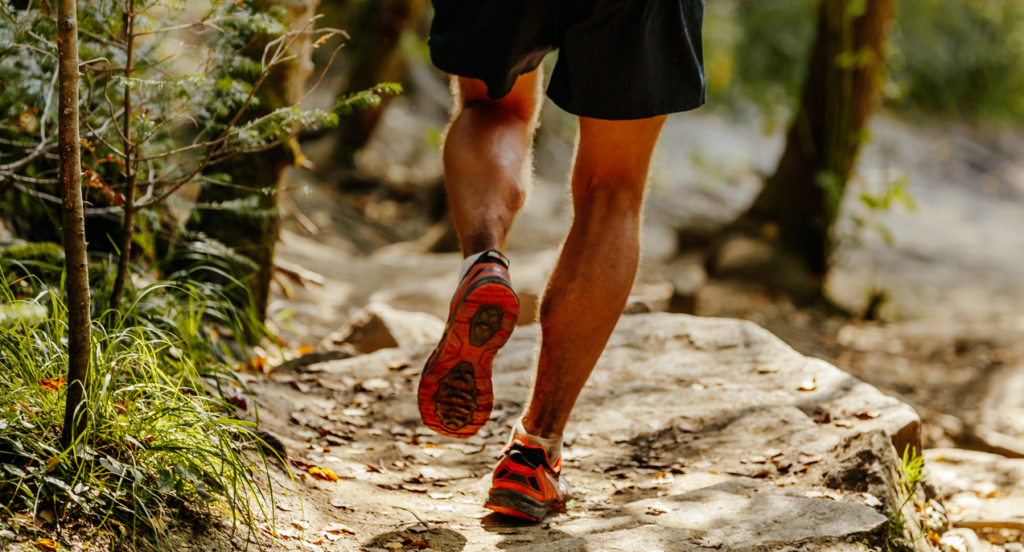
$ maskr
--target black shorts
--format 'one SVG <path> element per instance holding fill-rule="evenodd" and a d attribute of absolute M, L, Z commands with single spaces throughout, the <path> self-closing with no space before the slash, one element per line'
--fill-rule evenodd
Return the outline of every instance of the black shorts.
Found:
<path fill-rule="evenodd" d="M 481 80 L 486 83 L 489 97 L 497 99 L 507 95 L 519 75 L 535 70 L 546 54 L 558 48 L 558 58 L 547 92 L 549 97 L 564 110 L 580 116 L 611 120 L 638 119 L 693 109 L 705 103 L 705 89 L 701 37 L 704 0 L 433 0 L 435 12 L 429 40 L 431 59 L 439 69 L 455 75 Z"/>

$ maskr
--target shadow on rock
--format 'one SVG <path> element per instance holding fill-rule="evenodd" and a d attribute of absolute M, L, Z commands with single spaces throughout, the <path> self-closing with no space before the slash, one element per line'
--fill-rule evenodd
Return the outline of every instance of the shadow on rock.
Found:
<path fill-rule="evenodd" d="M 398 531 L 392 531 L 375 536 L 362 545 L 364 550 L 371 552 L 391 552 L 395 550 L 420 550 L 428 548 L 445 552 L 460 552 L 465 549 L 468 540 L 459 533 L 450 529 L 442 528 L 435 528 L 430 531 L 415 532 L 410 530 Z M 393 543 L 398 543 L 402 547 L 396 548 Z"/>
<path fill-rule="evenodd" d="M 532 522 L 514 517 L 493 513 L 481 519 L 481 524 L 484 530 L 490 533 L 500 535 L 502 539 L 496 546 L 500 550 L 539 552 L 568 552 L 585 551 L 584 541 L 559 530 L 547 528 L 545 524 Z"/>

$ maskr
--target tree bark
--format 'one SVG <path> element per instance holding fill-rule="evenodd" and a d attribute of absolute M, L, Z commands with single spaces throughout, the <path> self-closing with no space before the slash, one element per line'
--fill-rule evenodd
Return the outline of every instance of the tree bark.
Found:
<path fill-rule="evenodd" d="M 834 249 L 832 232 L 847 183 L 866 132 L 866 121 L 877 103 L 884 41 L 896 12 L 895 0 L 820 0 L 817 7 L 818 27 L 800 108 L 788 132 L 785 149 L 776 169 L 751 207 L 731 228 L 770 238 L 776 251 L 789 263 L 796 263 L 805 276 L 805 292 L 819 297 Z"/>
<path fill-rule="evenodd" d="M 131 140 L 131 128 L 130 121 L 132 108 L 130 88 L 126 82 L 123 99 L 124 115 L 123 127 L 126 185 L 124 211 L 124 222 L 121 247 L 118 262 L 118 268 L 115 278 L 109 307 L 114 310 L 118 310 L 122 299 L 125 283 L 127 278 L 134 230 L 134 217 L 136 211 L 134 201 L 137 169 L 132 160 L 133 148 Z M 126 8 L 126 24 L 127 58 L 124 72 L 126 79 L 131 77 L 133 66 L 134 44 L 135 0 L 128 0 Z"/>
<path fill-rule="evenodd" d="M 68 347 L 68 369 L 65 417 L 61 441 L 65 448 L 71 445 L 84 428 L 87 421 L 80 408 L 85 400 L 89 382 L 89 362 L 91 345 L 90 326 L 90 301 L 83 204 L 81 184 L 81 168 L 79 134 L 78 85 L 79 76 L 78 63 L 77 19 L 75 0 L 58 0 L 58 30 L 57 41 L 59 61 L 59 96 L 58 129 L 60 168 L 59 172 L 63 187 L 63 228 L 67 275 Z"/>
<path fill-rule="evenodd" d="M 255 199 L 256 208 L 248 210 L 224 210 L 194 211 L 188 223 L 188 228 L 214 238 L 253 260 L 257 267 L 256 273 L 237 275 L 248 281 L 247 291 L 251 294 L 257 316 L 261 322 L 265 319 L 270 295 L 270 286 L 273 274 L 273 257 L 280 230 L 277 195 L 280 191 L 280 180 L 291 159 L 283 145 L 264 152 L 239 155 L 227 162 L 216 165 L 216 171 L 231 174 L 236 186 L 205 186 L 196 201 L 202 204 Z M 279 108 L 292 105 L 304 95 L 306 82 L 313 70 L 309 36 L 305 35 L 293 43 L 288 54 L 306 53 L 295 59 L 274 68 L 257 93 L 260 100 L 259 109 L 250 109 L 246 114 L 251 118 L 259 117 Z M 283 2 L 279 0 L 270 0 L 260 9 L 268 9 L 276 3 L 289 11 L 288 25 L 293 29 L 302 28 L 315 13 L 318 0 L 304 0 L 300 2 Z M 248 54 L 258 60 L 263 51 L 263 43 L 255 40 Z"/>
<path fill-rule="evenodd" d="M 350 59 L 350 69 L 343 93 L 369 89 L 382 82 L 402 81 L 406 71 L 406 61 L 400 47 L 402 36 L 416 24 L 427 4 L 427 0 L 376 0 L 367 2 L 356 26 L 356 39 Z M 342 119 L 336 132 L 339 138 L 336 148 L 337 159 L 345 166 L 352 166 L 354 154 L 366 144 L 390 100 L 390 96 L 382 96 L 379 107 L 362 110 Z"/>

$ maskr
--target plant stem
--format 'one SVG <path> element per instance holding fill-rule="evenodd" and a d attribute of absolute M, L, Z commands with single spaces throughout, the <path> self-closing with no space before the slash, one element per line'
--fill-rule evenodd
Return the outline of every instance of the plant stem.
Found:
<path fill-rule="evenodd" d="M 130 86 L 125 82 L 123 106 L 124 117 L 123 128 L 123 137 L 125 157 L 126 186 L 124 212 L 124 219 L 123 236 L 118 265 L 111 298 L 110 309 L 118 310 L 122 299 L 125 283 L 127 276 L 134 230 L 135 205 L 134 200 L 137 169 L 137 164 L 132 161 L 132 154 L 137 152 L 137 148 L 133 147 L 130 133 L 131 101 Z M 126 12 L 127 26 L 127 59 L 124 72 L 126 80 L 131 77 L 133 66 L 134 28 L 135 16 L 134 9 L 136 0 L 129 0 Z"/>
<path fill-rule="evenodd" d="M 87 418 L 81 415 L 80 409 L 88 388 L 91 341 L 90 330 L 90 304 L 86 241 L 81 183 L 81 165 L 79 136 L 78 83 L 79 78 L 76 0 L 58 0 L 58 17 L 59 97 L 58 130 L 60 169 L 60 179 L 63 184 L 63 228 L 67 278 L 68 344 L 68 377 L 64 424 L 61 442 L 65 448 L 71 445 L 84 428 Z"/>

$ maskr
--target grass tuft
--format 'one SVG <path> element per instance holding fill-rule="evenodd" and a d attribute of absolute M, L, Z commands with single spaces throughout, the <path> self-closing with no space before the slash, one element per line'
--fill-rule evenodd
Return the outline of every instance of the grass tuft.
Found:
<path fill-rule="evenodd" d="M 229 368 L 242 352 L 233 337 L 245 327 L 228 304 L 219 302 L 214 289 L 187 283 L 158 283 L 131 292 L 124 313 L 108 312 L 94 321 L 88 408 L 78 414 L 89 419 L 87 429 L 71 449 L 59 449 L 66 388 L 66 311 L 61 292 L 36 281 L 25 287 L 19 280 L 9 282 L 0 270 L 0 541 L 26 528 L 16 520 L 29 516 L 47 521 L 59 528 L 83 522 L 115 543 L 135 548 L 169 549 L 175 546 L 172 528 L 184 522 L 216 518 L 252 529 L 257 518 L 272 518 L 270 490 L 260 482 L 267 468 L 252 424 L 232 417 L 234 409 L 218 392 L 226 385 L 239 385 Z M 29 297 L 18 297 L 27 287 L 41 291 Z"/>

